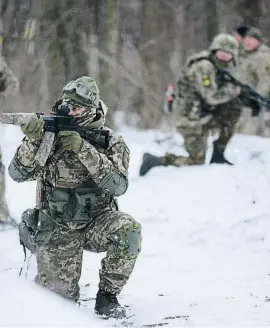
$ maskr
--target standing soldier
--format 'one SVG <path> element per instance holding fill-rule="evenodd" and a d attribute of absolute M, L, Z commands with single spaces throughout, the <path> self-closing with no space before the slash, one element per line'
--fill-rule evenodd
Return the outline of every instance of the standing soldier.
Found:
<path fill-rule="evenodd" d="M 138 255 L 140 251 L 141 237 L 141 227 L 130 215 L 120 212 L 115 198 L 125 193 L 128 187 L 129 151 L 122 137 L 104 126 L 107 108 L 99 97 L 99 90 L 94 80 L 89 77 L 82 77 L 74 81 L 69 82 L 63 89 L 63 99 L 54 106 L 53 113 L 57 114 L 62 106 L 68 106 L 68 116 L 72 118 L 73 123 L 80 131 L 84 130 L 83 137 L 76 131 L 60 131 L 56 136 L 55 142 L 50 155 L 44 167 L 39 166 L 35 158 L 44 133 L 44 121 L 40 118 L 34 118 L 27 124 L 21 126 L 25 136 L 14 157 L 9 167 L 9 174 L 15 181 L 22 182 L 38 178 L 37 207 L 35 211 L 26 211 L 23 216 L 23 220 L 19 228 L 25 232 L 25 227 L 31 228 L 32 232 L 37 228 L 35 235 L 37 267 L 36 282 L 49 289 L 71 300 L 77 301 L 79 297 L 79 281 L 81 274 L 83 255 L 83 250 L 95 252 L 108 252 L 101 265 L 99 289 L 97 295 L 95 309 L 98 314 L 114 317 L 121 317 L 125 315 L 125 309 L 118 304 L 117 296 L 127 282 L 132 272 Z M 29 235 L 21 233 L 21 238 L 23 242 L 29 239 Z M 94 132 L 98 132 L 95 140 L 88 138 Z"/>
<path fill-rule="evenodd" d="M 13 72 L 4 59 L 0 53 L 0 99 L 2 100 L 2 104 L 5 103 L 9 96 L 14 94 L 14 93 L 18 92 L 19 88 L 19 81 L 15 76 Z M 5 168 L 3 164 L 2 157 L 2 153 L 0 148 L 0 225 L 3 229 L 3 227 L 10 224 L 10 218 L 7 204 L 5 198 Z M 2 110 L 4 110 L 3 105 Z"/>
<path fill-rule="evenodd" d="M 239 78 L 246 83 L 254 87 L 259 94 L 266 98 L 270 98 L 270 48 L 265 43 L 261 32 L 259 29 L 252 27 L 247 31 L 245 36 L 243 39 L 243 45 L 245 52 L 245 56 L 239 65 L 238 72 Z M 269 125 L 270 121 L 268 116 L 269 114 L 263 109 L 258 117 L 251 117 L 251 111 L 243 111 L 239 126 L 240 132 L 264 136 L 270 136 Z"/>
<path fill-rule="evenodd" d="M 210 130 L 214 129 L 219 131 L 219 137 L 214 143 L 214 150 L 210 163 L 222 163 L 231 164 L 224 156 L 224 151 L 234 132 L 235 125 L 240 115 L 241 111 L 239 96 L 241 91 L 238 87 L 224 79 L 219 69 L 235 70 L 239 46 L 235 38 L 231 35 L 223 33 L 215 37 L 207 52 L 203 51 L 196 55 L 188 59 L 182 73 L 181 77 L 177 83 L 176 100 L 173 106 L 173 114 L 177 130 L 181 133 L 184 139 L 184 145 L 189 155 L 188 157 L 171 154 L 167 154 L 162 157 L 157 157 L 147 153 L 143 155 L 143 162 L 140 169 L 140 175 L 145 175 L 153 166 L 166 166 L 171 165 L 176 166 L 204 164 L 207 146 L 207 141 Z"/>
<path fill-rule="evenodd" d="M 237 66 L 241 64 L 241 62 L 244 58 L 246 54 L 243 44 L 243 40 L 247 33 L 250 28 L 248 25 L 242 23 L 235 27 L 232 33 L 232 34 L 235 38 L 237 41 L 239 45 L 238 57 Z"/>

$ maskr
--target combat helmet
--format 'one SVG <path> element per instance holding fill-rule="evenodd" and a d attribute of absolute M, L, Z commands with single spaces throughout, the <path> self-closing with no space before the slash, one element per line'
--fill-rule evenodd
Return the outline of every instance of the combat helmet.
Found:
<path fill-rule="evenodd" d="M 264 40 L 262 32 L 260 29 L 253 27 L 249 29 L 246 34 L 247 37 L 251 37 L 255 38 L 260 41 L 263 42 Z"/>
<path fill-rule="evenodd" d="M 62 99 L 69 99 L 69 100 L 79 104 L 86 107 L 98 107 L 100 102 L 99 91 L 98 87 L 95 81 L 92 77 L 84 76 L 81 77 L 75 80 L 73 80 L 67 83 L 63 88 L 63 94 Z"/>
<path fill-rule="evenodd" d="M 215 37 L 210 45 L 209 50 L 212 52 L 214 52 L 218 50 L 223 50 L 227 52 L 230 52 L 233 56 L 234 63 L 238 57 L 239 45 L 237 41 L 232 35 L 225 33 L 220 33 Z"/>
<path fill-rule="evenodd" d="M 238 24 L 233 30 L 233 34 L 234 33 L 238 34 L 241 38 L 244 38 L 249 30 L 250 28 L 247 24 L 243 23 Z"/>

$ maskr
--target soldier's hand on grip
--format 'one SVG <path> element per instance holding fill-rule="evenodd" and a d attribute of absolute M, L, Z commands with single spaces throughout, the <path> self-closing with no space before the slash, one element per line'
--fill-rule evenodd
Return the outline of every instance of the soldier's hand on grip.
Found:
<path fill-rule="evenodd" d="M 44 122 L 42 118 L 34 117 L 29 122 L 29 123 L 21 125 L 21 129 L 24 134 L 31 139 L 36 140 L 41 140 L 44 132 L 43 130 L 44 124 Z"/>
<path fill-rule="evenodd" d="M 78 132 L 74 131 L 60 131 L 58 134 L 57 138 L 61 148 L 65 150 L 72 151 L 77 154 L 79 153 L 81 149 L 83 144 L 83 140 Z"/>

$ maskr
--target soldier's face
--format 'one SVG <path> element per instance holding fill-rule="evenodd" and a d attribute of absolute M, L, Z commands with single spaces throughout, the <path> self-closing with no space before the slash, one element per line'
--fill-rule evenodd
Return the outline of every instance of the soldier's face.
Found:
<path fill-rule="evenodd" d="M 253 37 L 248 36 L 244 38 L 243 41 L 244 48 L 247 50 L 253 50 L 257 48 L 258 48 L 261 43 L 262 42 L 257 39 Z"/>
<path fill-rule="evenodd" d="M 85 109 L 85 107 L 77 105 L 72 105 L 70 104 L 68 105 L 70 110 L 68 114 L 69 116 L 73 116 L 81 114 Z"/>
<path fill-rule="evenodd" d="M 218 50 L 216 53 L 216 57 L 219 61 L 226 62 L 230 62 L 232 59 L 232 54 L 223 50 Z"/>

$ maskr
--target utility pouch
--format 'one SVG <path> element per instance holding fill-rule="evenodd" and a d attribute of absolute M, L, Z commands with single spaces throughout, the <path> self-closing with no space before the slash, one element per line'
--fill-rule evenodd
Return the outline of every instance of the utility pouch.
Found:
<path fill-rule="evenodd" d="M 23 212 L 22 215 L 21 221 L 19 225 L 19 233 L 20 243 L 23 245 L 33 253 L 35 253 L 36 249 L 36 245 L 35 238 L 37 233 L 38 219 L 39 210 L 35 208 L 33 209 L 28 209 Z"/>
<path fill-rule="evenodd" d="M 90 188 L 76 188 L 72 189 L 62 188 L 51 188 L 51 190 L 47 196 L 48 205 L 51 212 L 52 218 L 55 220 L 59 220 L 63 222 L 87 222 L 91 219 L 93 210 L 96 200 L 96 196 Z"/>

